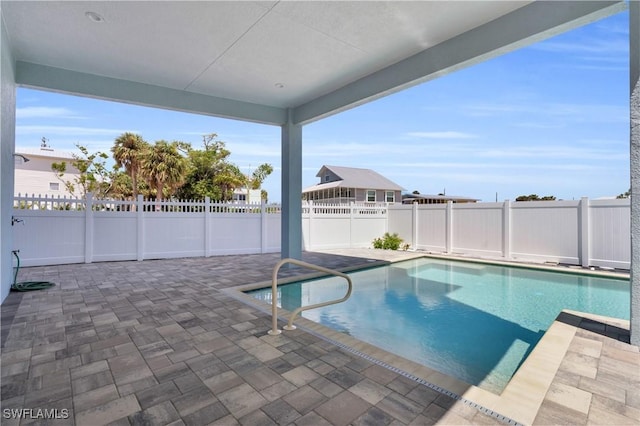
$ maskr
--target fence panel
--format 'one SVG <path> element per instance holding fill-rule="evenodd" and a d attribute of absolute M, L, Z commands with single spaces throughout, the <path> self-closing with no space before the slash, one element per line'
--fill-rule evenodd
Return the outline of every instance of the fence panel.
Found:
<path fill-rule="evenodd" d="M 248 254 L 261 252 L 261 215 L 241 213 L 211 213 L 211 231 L 209 236 L 212 255 Z"/>
<path fill-rule="evenodd" d="M 14 210 L 14 217 L 23 221 L 13 226 L 13 233 L 14 249 L 18 250 L 22 266 L 35 266 L 57 264 L 80 263 L 85 262 L 85 213 L 81 211 L 49 210 Z"/>
<path fill-rule="evenodd" d="M 590 265 L 626 269 L 630 268 L 631 251 L 630 236 L 630 209 L 629 200 L 596 200 L 590 202 L 589 235 L 589 241 Z"/>
<path fill-rule="evenodd" d="M 410 244 L 411 249 L 416 247 L 416 241 L 414 241 L 414 209 L 413 205 L 394 205 L 389 207 L 388 228 L 388 232 L 392 234 L 397 233 L 402 238 L 404 242 Z"/>
<path fill-rule="evenodd" d="M 498 257 L 503 255 L 503 203 L 466 203 L 464 204 L 453 204 L 452 209 L 453 216 L 452 223 L 452 251 L 473 255 Z"/>
<path fill-rule="evenodd" d="M 511 251 L 513 259 L 545 261 L 573 264 L 580 264 L 579 227 L 579 201 L 558 201 L 554 202 L 546 201 L 531 201 L 525 202 L 512 203 L 511 216 Z"/>
<path fill-rule="evenodd" d="M 144 228 L 143 235 L 144 259 L 151 259 L 205 256 L 204 213 L 161 211 L 151 212 L 144 212 Z"/>
<path fill-rule="evenodd" d="M 445 204 L 439 204 L 435 205 L 420 205 L 417 212 L 418 218 L 417 242 L 415 248 L 432 252 L 445 252 L 447 248 L 447 213 Z"/>
<path fill-rule="evenodd" d="M 93 230 L 93 261 L 112 261 L 135 260 L 137 253 L 137 232 L 136 213 L 128 211 L 101 211 L 94 212 L 93 219 L 94 223 Z"/>

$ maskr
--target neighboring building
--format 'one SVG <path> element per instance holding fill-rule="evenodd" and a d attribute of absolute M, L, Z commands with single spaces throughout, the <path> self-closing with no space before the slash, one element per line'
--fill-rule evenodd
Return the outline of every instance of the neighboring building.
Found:
<path fill-rule="evenodd" d="M 261 198 L 261 190 L 248 190 L 245 188 L 239 188 L 234 190 L 233 195 L 233 201 L 237 203 L 249 203 L 253 204 L 257 203 L 261 203 L 262 199 Z"/>
<path fill-rule="evenodd" d="M 474 203 L 480 201 L 479 199 L 475 199 L 467 197 L 457 196 L 442 195 L 412 194 L 402 194 L 402 204 L 411 204 L 415 203 L 422 204 L 444 204 L 451 200 L 454 203 Z"/>
<path fill-rule="evenodd" d="M 321 180 L 318 184 L 303 190 L 302 194 L 303 200 L 332 203 L 359 202 L 367 202 L 390 203 L 401 202 L 401 192 L 403 188 L 373 170 L 367 169 L 324 165 L 316 175 Z"/>
<path fill-rule="evenodd" d="M 70 152 L 55 150 L 43 144 L 40 148 L 16 148 L 15 163 L 15 175 L 14 194 L 56 197 L 63 197 L 78 196 L 73 194 L 69 193 L 63 182 L 52 169 L 51 166 L 54 162 L 59 163 L 63 161 L 67 163 L 67 171 L 62 178 L 66 181 L 70 181 L 79 176 L 79 173 L 71 164 L 73 157 Z M 24 156 L 28 161 L 23 160 Z"/>

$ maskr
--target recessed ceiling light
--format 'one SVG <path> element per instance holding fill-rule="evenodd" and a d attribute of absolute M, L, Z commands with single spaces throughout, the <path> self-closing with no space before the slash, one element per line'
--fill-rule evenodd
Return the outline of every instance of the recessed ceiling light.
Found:
<path fill-rule="evenodd" d="M 280 83 L 276 83 L 275 86 L 277 88 L 284 88 L 284 84 Z"/>
<path fill-rule="evenodd" d="M 96 12 L 89 11 L 85 13 L 85 16 L 92 21 L 95 22 L 99 23 L 100 22 L 104 22 L 104 18 Z"/>

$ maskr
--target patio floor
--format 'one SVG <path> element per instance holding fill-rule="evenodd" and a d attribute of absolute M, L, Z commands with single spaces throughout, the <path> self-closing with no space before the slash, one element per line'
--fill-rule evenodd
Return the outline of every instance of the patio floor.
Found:
<path fill-rule="evenodd" d="M 95 424 L 256 425 L 287 424 L 304 425 L 501 424 L 505 420 L 446 394 L 440 393 L 394 370 L 300 329 L 269 337 L 270 315 L 229 295 L 227 288 L 268 280 L 280 254 L 272 254 L 30 267 L 21 269 L 18 281 L 49 280 L 58 284 L 49 290 L 10 294 L 2 306 L 1 392 L 3 424 Z M 539 424 L 638 424 L 640 420 L 640 349 L 623 342 L 629 335 L 623 324 L 610 324 L 567 314 L 563 320 L 576 331 L 533 422 Z M 367 250 L 351 252 L 350 256 L 325 253 L 304 253 L 304 260 L 334 269 L 367 264 L 367 257 L 382 256 L 387 260 L 412 254 Z M 306 270 L 283 269 L 281 277 L 310 273 Z M 43 421 L 43 416 L 65 417 L 69 417 Z"/>

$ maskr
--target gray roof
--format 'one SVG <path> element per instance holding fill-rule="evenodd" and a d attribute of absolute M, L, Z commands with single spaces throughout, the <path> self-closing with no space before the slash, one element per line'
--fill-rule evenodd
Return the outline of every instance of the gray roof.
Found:
<path fill-rule="evenodd" d="M 305 189 L 302 192 L 306 192 L 328 188 L 337 187 L 388 190 L 401 191 L 404 189 L 395 183 L 376 172 L 370 169 L 324 165 L 320 170 L 316 176 L 320 177 L 324 176 L 326 170 L 328 170 L 342 180 L 333 182 L 321 183 Z"/>
<path fill-rule="evenodd" d="M 480 199 L 470 197 L 462 196 L 443 195 L 419 194 L 403 194 L 402 197 L 403 200 L 431 199 L 438 200 L 443 200 L 462 201 L 466 200 L 475 201 L 480 201 Z"/>
<path fill-rule="evenodd" d="M 16 147 L 15 150 L 16 154 L 24 155 L 27 157 L 31 156 L 35 156 L 51 158 L 57 158 L 73 160 L 74 158 L 72 152 L 65 151 L 59 150 L 55 150 L 52 148 L 44 148 Z"/>

